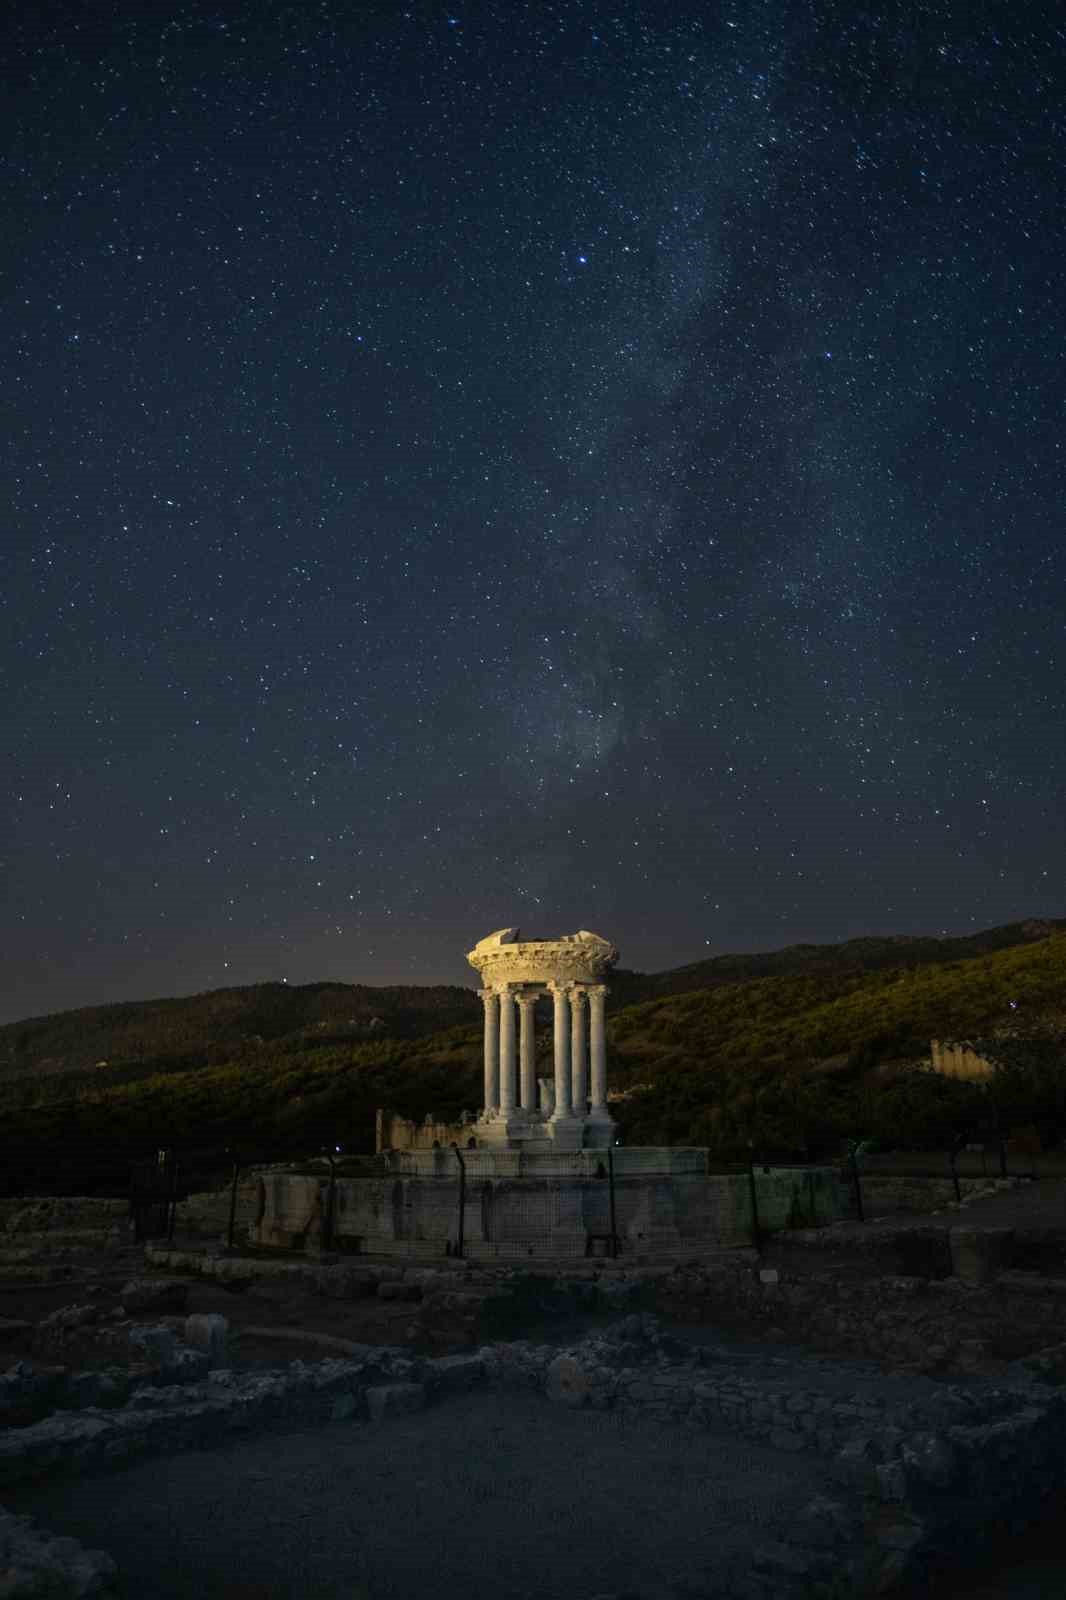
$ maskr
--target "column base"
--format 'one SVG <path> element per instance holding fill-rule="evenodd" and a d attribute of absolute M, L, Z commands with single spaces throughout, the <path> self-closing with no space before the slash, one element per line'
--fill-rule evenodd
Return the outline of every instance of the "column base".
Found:
<path fill-rule="evenodd" d="M 593 1111 L 586 1120 L 585 1147 L 598 1149 L 613 1146 L 616 1136 L 617 1124 L 606 1111 L 597 1112 Z"/>
<path fill-rule="evenodd" d="M 583 1120 L 571 1115 L 553 1115 L 544 1128 L 555 1151 L 576 1151 L 582 1149 L 583 1135 Z"/>
<path fill-rule="evenodd" d="M 521 1144 L 532 1138 L 543 1137 L 544 1127 L 542 1121 L 517 1108 L 506 1114 L 497 1108 L 491 1112 L 482 1114 L 475 1123 L 470 1125 L 471 1133 L 477 1140 L 479 1146 L 497 1148 Z"/>

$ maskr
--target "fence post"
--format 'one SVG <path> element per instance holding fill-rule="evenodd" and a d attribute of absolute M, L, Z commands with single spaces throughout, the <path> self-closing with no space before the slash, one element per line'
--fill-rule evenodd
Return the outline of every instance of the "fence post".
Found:
<path fill-rule="evenodd" d="M 227 1250 L 232 1251 L 234 1244 L 239 1179 L 241 1168 L 239 1158 L 235 1154 L 234 1159 L 227 1233 Z"/>
<path fill-rule="evenodd" d="M 857 1147 L 853 1147 L 849 1154 L 852 1165 L 858 1217 L 861 1223 L 865 1222 L 863 1197 Z"/>
<path fill-rule="evenodd" d="M 457 1143 L 453 1141 L 451 1147 L 455 1154 L 459 1169 L 459 1201 L 457 1238 L 455 1254 L 459 1259 L 464 1257 L 465 1230 L 466 1178 L 465 1162 Z"/>
<path fill-rule="evenodd" d="M 958 1176 L 956 1163 L 958 1154 L 961 1147 L 957 1142 L 953 1142 L 951 1149 L 949 1161 L 950 1169 L 955 1191 L 956 1202 L 961 1204 L 961 1189 Z"/>
<path fill-rule="evenodd" d="M 170 1175 L 171 1180 L 170 1189 L 170 1198 L 167 1237 L 168 1244 L 173 1244 L 176 1217 L 177 1195 L 177 1184 L 178 1164 L 175 1152 L 171 1152 Z"/>
<path fill-rule="evenodd" d="M 758 1208 L 757 1189 L 754 1166 L 754 1154 L 753 1147 L 750 1147 L 748 1167 L 749 1185 L 752 1214 L 752 1240 L 753 1246 L 757 1252 L 761 1253 L 761 1232 Z"/>
<path fill-rule="evenodd" d="M 610 1226 L 610 1250 L 612 1258 L 617 1258 L 618 1252 L 618 1239 L 616 1225 L 615 1181 L 614 1176 L 613 1151 L 612 1146 L 608 1145 L 609 1220 Z"/>
<path fill-rule="evenodd" d="M 336 1179 L 335 1174 L 335 1161 L 334 1156 L 331 1152 L 325 1151 L 326 1157 L 329 1163 L 330 1171 L 325 1210 L 322 1228 L 322 1253 L 328 1252 L 332 1246 Z"/>

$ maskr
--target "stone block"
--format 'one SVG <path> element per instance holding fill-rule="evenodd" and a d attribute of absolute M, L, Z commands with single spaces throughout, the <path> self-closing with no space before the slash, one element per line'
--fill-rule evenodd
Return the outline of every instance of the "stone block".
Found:
<path fill-rule="evenodd" d="M 995 1278 L 1010 1265 L 1015 1230 L 1008 1228 L 971 1228 L 955 1227 L 950 1230 L 950 1246 L 953 1272 L 962 1282 L 972 1285 L 980 1285 Z"/>
<path fill-rule="evenodd" d="M 946 1440 L 934 1435 L 925 1435 L 912 1438 L 901 1445 L 901 1457 L 908 1471 L 924 1482 L 938 1488 L 949 1488 L 954 1481 L 958 1470 L 955 1454 Z"/>
<path fill-rule="evenodd" d="M 476 1355 L 465 1356 L 461 1355 L 438 1358 L 427 1363 L 426 1372 L 431 1388 L 441 1394 L 450 1394 L 469 1390 L 481 1382 L 485 1375 L 484 1362 Z"/>
<path fill-rule="evenodd" d="M 378 1299 L 407 1302 L 417 1301 L 422 1298 L 422 1289 L 417 1283 L 397 1282 L 384 1281 L 379 1284 L 377 1290 Z"/>
<path fill-rule="evenodd" d="M 224 1365 L 227 1353 L 229 1328 L 228 1319 L 219 1313 L 192 1314 L 185 1319 L 184 1338 L 186 1343 L 193 1348 L 207 1353 L 212 1366 Z"/>
<path fill-rule="evenodd" d="M 154 1366 L 165 1366 L 173 1362 L 176 1355 L 177 1343 L 176 1336 L 172 1329 L 164 1325 L 151 1326 L 135 1325 L 128 1330 L 128 1340 L 131 1351 L 140 1354 L 142 1358 Z"/>
<path fill-rule="evenodd" d="M 180 1281 L 171 1279 L 134 1279 L 127 1283 L 121 1292 L 121 1301 L 127 1312 L 140 1312 L 144 1311 L 161 1312 L 166 1311 L 185 1312 L 188 1295 L 188 1285 Z"/>
<path fill-rule="evenodd" d="M 356 1300 L 376 1296 L 380 1279 L 366 1267 L 355 1268 L 342 1265 L 323 1269 L 315 1274 L 315 1291 L 324 1297 L 334 1299 Z"/>
<path fill-rule="evenodd" d="M 422 1410 L 426 1402 L 425 1385 L 417 1383 L 397 1383 L 386 1385 L 372 1386 L 365 1391 L 369 1418 L 373 1422 L 381 1421 L 391 1417 L 408 1415 Z"/>
<path fill-rule="evenodd" d="M 580 1363 L 570 1355 L 560 1354 L 548 1365 L 545 1387 L 549 1400 L 579 1409 L 587 1403 L 591 1386 L 589 1375 Z M 653 1396 L 649 1386 L 647 1397 L 650 1401 Z"/>

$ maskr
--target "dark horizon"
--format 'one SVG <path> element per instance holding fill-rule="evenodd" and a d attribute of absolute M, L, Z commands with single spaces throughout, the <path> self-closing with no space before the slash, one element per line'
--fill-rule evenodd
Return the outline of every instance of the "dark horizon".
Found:
<path fill-rule="evenodd" d="M 284 978 L 252 978 L 188 991 L 115 996 L 93 1000 L 62 1008 L 61 1012 L 45 1012 L 9 1017 L 0 1014 L 0 1026 L 31 1023 L 45 1017 L 70 1011 L 98 1009 L 106 1006 L 149 1004 L 184 1000 L 221 990 L 240 989 L 266 984 L 285 984 L 294 988 L 335 984 L 371 988 L 447 987 L 477 990 L 479 978 L 465 965 L 460 976 L 420 979 L 406 978 L 370 983 L 356 977 L 314 977 L 291 980 Z M 715 959 L 743 959 L 801 948 L 833 949 L 858 940 L 920 942 L 931 939 L 949 941 L 992 933 L 1004 926 L 1023 926 L 1028 923 L 1066 922 L 1064 918 L 1022 918 L 1011 924 L 999 924 L 989 928 L 928 933 L 854 935 L 847 939 L 823 941 L 800 940 L 754 949 L 708 952 L 661 967 L 638 967 L 620 958 L 618 973 L 639 977 L 655 977 Z M 536 930 L 522 930 L 522 938 L 535 938 L 542 935 Z"/>

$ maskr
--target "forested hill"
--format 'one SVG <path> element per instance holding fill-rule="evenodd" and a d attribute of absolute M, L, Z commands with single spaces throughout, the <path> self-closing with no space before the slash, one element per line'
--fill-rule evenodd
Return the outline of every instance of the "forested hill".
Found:
<path fill-rule="evenodd" d="M 871 971 L 821 971 L 766 977 L 660 997 L 613 1012 L 608 1021 L 608 1076 L 621 1133 L 629 1144 L 704 1144 L 720 1154 L 751 1148 L 809 1153 L 833 1151 L 844 1138 L 873 1136 L 905 1148 L 935 1148 L 989 1113 L 989 1101 L 973 1086 L 913 1068 L 928 1057 L 929 1037 L 968 1038 L 1013 1066 L 1003 1079 L 1002 1126 L 1026 1128 L 1049 1149 L 1066 1138 L 1066 935 L 1057 934 L 966 960 Z M 375 1110 L 383 1106 L 420 1119 L 430 1112 L 447 1121 L 481 1105 L 481 1027 L 469 1018 L 474 992 L 457 990 L 469 1020 L 413 1038 L 343 1033 L 331 1016 L 294 1031 L 218 1040 L 183 1068 L 173 1057 L 119 1060 L 91 1070 L 18 1072 L 0 1076 L 0 1192 L 37 1193 L 33 1186 L 95 1183 L 87 1166 L 107 1166 L 109 1183 L 124 1182 L 125 1163 L 167 1144 L 185 1151 L 238 1147 L 249 1156 L 337 1147 L 359 1154 L 373 1149 Z M 538 1038 L 538 1058 L 550 1074 L 551 1036 L 546 1027 Z M 282 1031 L 295 1013 L 255 1013 Z"/>
<path fill-rule="evenodd" d="M 384 1040 L 410 1040 L 480 1019 L 476 990 L 459 986 L 388 986 L 265 983 L 217 990 L 191 996 L 122 1003 L 74 1010 L 0 1026 L 0 1079 L 132 1067 L 166 1073 L 231 1061 L 283 1039 L 316 1046 Z M 794 945 L 775 952 L 724 955 L 653 974 L 620 969 L 611 978 L 611 1011 L 659 998 L 773 977 L 829 976 L 914 968 L 964 960 L 1040 941 L 1066 928 L 1066 919 L 1023 921 L 959 938 L 897 937 L 864 938 L 830 945 Z"/>
<path fill-rule="evenodd" d="M 320 1044 L 381 1038 L 406 1039 L 476 1020 L 481 1008 L 474 990 L 456 986 L 407 986 L 377 987 L 323 983 L 297 986 L 278 982 L 216 990 L 197 995 L 84 1008 L 0 1026 L 0 1079 L 28 1073 L 51 1074 L 150 1061 L 157 1071 L 178 1070 L 236 1058 L 243 1050 L 303 1034 Z"/>
<path fill-rule="evenodd" d="M 1066 919 L 1030 919 L 959 937 L 895 936 L 860 938 L 836 944 L 799 944 L 764 953 L 728 954 L 677 967 L 658 974 L 618 973 L 612 983 L 619 1003 L 632 1004 L 661 996 L 684 993 L 761 978 L 872 972 L 961 961 L 1044 940 L 1056 932 L 1066 931 Z"/>

